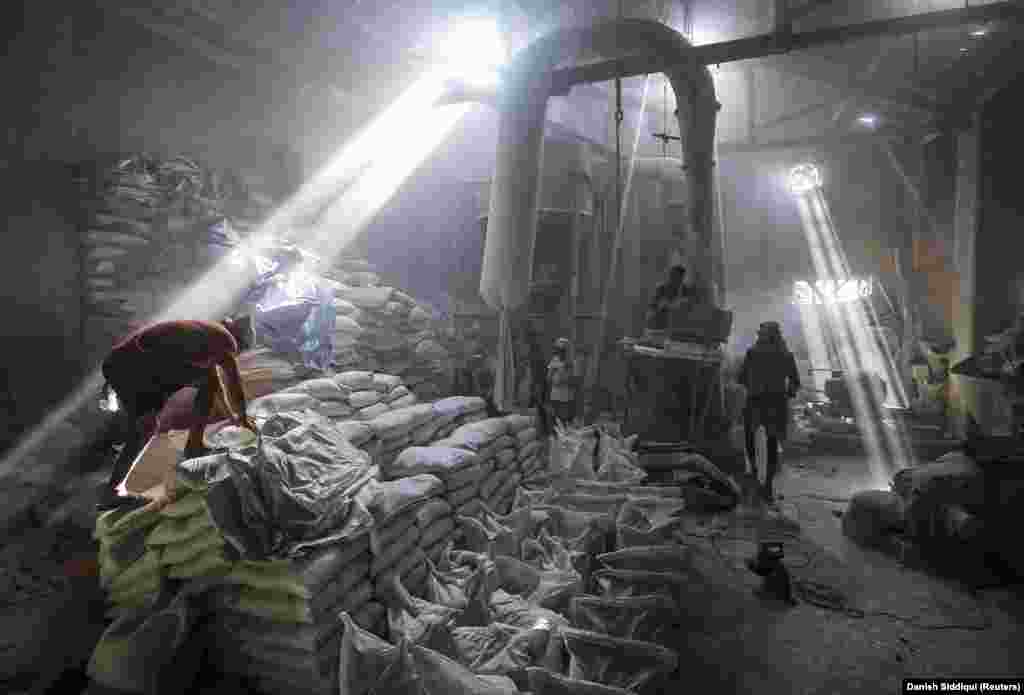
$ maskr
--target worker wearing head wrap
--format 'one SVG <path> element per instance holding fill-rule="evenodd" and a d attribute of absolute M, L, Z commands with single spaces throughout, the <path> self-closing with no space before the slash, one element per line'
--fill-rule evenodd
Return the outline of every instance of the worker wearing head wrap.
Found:
<path fill-rule="evenodd" d="M 764 426 L 767 437 L 767 454 L 764 495 L 770 502 L 773 498 L 773 482 L 778 466 L 778 454 L 779 442 L 785 438 L 789 419 L 788 400 L 795 396 L 801 385 L 795 358 L 786 345 L 778 322 L 764 322 L 759 326 L 756 344 L 748 350 L 741 366 L 737 381 L 747 390 L 747 397 L 744 412 L 745 440 L 747 453 L 752 466 L 756 466 L 755 435 L 759 427 Z"/>
<path fill-rule="evenodd" d="M 575 418 L 575 399 L 573 391 L 572 366 L 569 355 L 571 346 L 570 340 L 561 337 L 555 342 L 553 356 L 548 365 L 547 374 L 547 381 L 549 385 L 548 399 L 552 414 L 555 419 L 567 424 L 573 422 Z"/>
<path fill-rule="evenodd" d="M 129 472 L 131 466 L 148 441 L 160 430 L 159 415 L 171 396 L 185 387 L 195 386 L 198 390 L 194 404 L 195 411 L 185 451 L 187 458 L 202 455 L 204 430 L 216 408 L 222 416 L 233 416 L 241 425 L 257 432 L 246 413 L 246 403 L 237 361 L 240 350 L 250 347 L 251 328 L 247 319 L 216 322 L 188 320 L 157 323 L 137 331 L 117 343 L 102 364 L 102 371 L 107 383 L 106 388 L 114 392 L 120 407 L 119 415 L 126 428 L 120 433 L 125 445 L 116 462 L 101 506 L 110 507 L 138 500 L 118 498 L 117 489 Z M 221 382 L 217 367 L 223 370 L 225 381 Z"/>
<path fill-rule="evenodd" d="M 648 308 L 646 319 L 647 327 L 654 330 L 665 330 L 668 326 L 669 317 L 672 309 L 682 301 L 692 296 L 691 290 L 685 285 L 686 269 L 680 262 L 674 262 L 670 269 L 668 279 L 657 286 Z"/>

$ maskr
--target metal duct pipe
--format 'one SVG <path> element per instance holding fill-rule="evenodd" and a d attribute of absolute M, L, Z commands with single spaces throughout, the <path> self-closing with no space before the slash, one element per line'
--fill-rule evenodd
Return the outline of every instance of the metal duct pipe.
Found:
<path fill-rule="evenodd" d="M 713 162 L 715 123 L 719 107 L 708 68 L 691 59 L 693 48 L 680 33 L 659 22 L 642 19 L 625 19 L 557 30 L 534 42 L 518 57 L 506 75 L 509 80 L 501 95 L 497 162 L 491 199 L 480 294 L 492 308 L 517 309 L 528 297 L 531 265 L 536 234 L 545 111 L 548 98 L 554 94 L 552 75 L 555 67 L 580 55 L 593 53 L 616 58 L 652 50 L 665 56 L 672 69 L 667 75 L 675 93 L 689 200 L 686 218 L 671 220 L 672 236 L 680 247 L 689 235 L 697 239 L 698 257 L 694 266 L 695 283 L 709 290 L 715 282 L 712 269 L 713 250 L 716 244 Z"/>

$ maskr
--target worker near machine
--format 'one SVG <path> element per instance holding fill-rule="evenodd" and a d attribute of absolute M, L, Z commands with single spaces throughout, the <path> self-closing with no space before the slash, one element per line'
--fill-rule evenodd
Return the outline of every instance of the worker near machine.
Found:
<path fill-rule="evenodd" d="M 755 435 L 759 427 L 765 427 L 767 438 L 767 454 L 764 496 L 769 502 L 774 498 L 773 481 L 778 469 L 778 452 L 780 440 L 785 439 L 788 423 L 788 400 L 795 397 L 801 386 L 795 358 L 786 345 L 778 322 L 764 322 L 759 326 L 756 344 L 748 350 L 740 369 L 737 382 L 746 388 L 747 396 L 744 411 L 745 444 L 748 457 L 756 475 Z"/>
<path fill-rule="evenodd" d="M 546 436 L 551 430 L 547 410 L 547 397 L 548 393 L 547 372 L 547 367 L 540 341 L 534 330 L 528 329 L 524 334 L 523 357 L 526 374 L 529 381 L 529 391 L 527 407 L 536 410 L 541 434 Z"/>
<path fill-rule="evenodd" d="M 215 408 L 233 415 L 236 422 L 254 432 L 258 431 L 246 414 L 246 403 L 237 360 L 240 351 L 251 347 L 251 326 L 246 318 L 219 322 L 189 320 L 162 322 L 138 330 L 116 344 L 101 366 L 107 390 L 112 390 L 119 404 L 118 416 L 124 427 L 120 433 L 125 445 L 116 461 L 100 505 L 105 509 L 141 502 L 141 498 L 118 495 L 118 488 L 147 442 L 159 431 L 159 414 L 171 396 L 185 387 L 195 386 L 198 390 L 194 403 L 195 417 L 190 428 L 185 453 L 190 458 L 202 455 L 204 431 Z M 225 379 L 222 384 L 217 367 L 223 370 Z"/>
<path fill-rule="evenodd" d="M 554 419 L 566 424 L 573 422 L 575 418 L 575 400 L 573 392 L 573 381 L 572 364 L 569 356 L 571 344 L 567 338 L 560 338 L 555 342 L 553 354 L 547 369 L 547 381 L 549 385 L 548 398 L 550 409 Z"/>
<path fill-rule="evenodd" d="M 666 330 L 671 312 L 675 308 L 682 302 L 693 297 L 692 289 L 685 285 L 686 269 L 682 264 L 676 263 L 671 266 L 668 279 L 657 286 L 648 308 L 646 319 L 648 329 L 656 330 Z"/>

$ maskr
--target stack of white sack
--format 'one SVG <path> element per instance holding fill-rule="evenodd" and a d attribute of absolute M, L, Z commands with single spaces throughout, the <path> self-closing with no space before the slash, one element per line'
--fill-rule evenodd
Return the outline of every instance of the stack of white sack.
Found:
<path fill-rule="evenodd" d="M 381 466 L 389 465 L 405 449 L 415 444 L 417 439 L 428 437 L 427 441 L 432 440 L 439 426 L 432 405 L 425 403 L 389 411 L 367 422 L 375 434 L 378 444 L 375 461 Z"/>
<path fill-rule="evenodd" d="M 377 286 L 377 279 L 371 272 L 348 273 L 345 281 L 334 283 L 336 319 L 334 336 L 335 362 L 339 369 L 354 368 L 389 372 L 402 376 L 410 389 L 422 400 L 433 400 L 450 393 L 449 352 L 441 343 L 440 334 L 430 310 L 405 293 L 393 288 Z"/>
<path fill-rule="evenodd" d="M 374 523 L 370 533 L 370 546 L 371 554 L 370 575 L 374 585 L 374 594 L 379 597 L 389 593 L 393 577 L 397 576 L 408 590 L 415 595 L 422 595 L 427 577 L 426 557 L 420 548 L 422 519 L 421 508 L 437 500 L 443 500 L 444 484 L 436 476 L 424 474 L 387 481 L 370 481 L 359 494 L 359 500 L 373 516 Z"/>
<path fill-rule="evenodd" d="M 440 428 L 436 434 L 437 440 L 445 439 L 451 435 L 454 430 L 463 425 L 481 421 L 487 418 L 486 409 L 486 403 L 482 398 L 474 396 L 453 396 L 433 402 L 435 412 L 438 416 L 447 420 L 447 424 Z"/>
<path fill-rule="evenodd" d="M 483 493 L 486 484 L 488 493 L 494 494 L 493 480 L 500 464 L 498 456 L 499 452 L 505 452 L 500 459 L 510 464 L 508 450 L 515 449 L 516 439 L 507 434 L 508 429 L 504 418 L 490 418 L 459 426 L 446 438 L 435 443 L 434 446 L 462 449 L 476 454 L 481 470 L 478 487 L 474 496 L 467 488 L 459 498 L 457 503 L 453 502 L 457 515 L 474 516 L 472 509 L 466 508 L 466 504 L 474 499 L 484 502 Z"/>
<path fill-rule="evenodd" d="M 345 542 L 320 548 L 298 559 L 259 562 L 239 561 L 223 579 L 230 587 L 217 595 L 215 613 L 211 622 L 211 657 L 222 672 L 241 675 L 253 680 L 268 693 L 330 693 L 336 691 L 340 634 L 337 614 L 347 612 L 366 629 L 381 630 L 385 611 L 383 605 L 375 601 L 369 575 L 372 559 L 369 533 Z"/>
<path fill-rule="evenodd" d="M 351 420 L 370 420 L 391 410 L 404 408 L 417 403 L 417 399 L 401 382 L 400 378 L 393 375 L 363 371 L 348 371 L 335 376 L 310 379 L 291 384 L 285 388 L 262 396 L 249 402 L 248 413 L 255 418 L 266 418 L 282 412 L 301 412 L 308 409 L 336 421 Z"/>
<path fill-rule="evenodd" d="M 463 449 L 437 446 L 410 447 L 401 452 L 393 462 L 380 466 L 380 477 L 386 480 L 400 480 L 415 476 L 430 475 L 440 480 L 443 486 L 443 497 L 450 509 L 449 514 L 473 515 L 476 511 L 482 469 L 476 453 Z M 427 547 L 428 555 L 438 550 L 432 544 Z"/>
<path fill-rule="evenodd" d="M 481 499 L 488 508 L 499 514 L 507 514 L 512 507 L 517 489 L 522 477 L 518 460 L 520 448 L 519 435 L 526 432 L 525 436 L 536 436 L 528 434 L 530 430 L 536 431 L 533 417 L 521 415 L 511 415 L 504 418 L 507 433 L 498 440 L 502 446 L 494 455 L 494 465 L 490 475 L 481 485 Z"/>

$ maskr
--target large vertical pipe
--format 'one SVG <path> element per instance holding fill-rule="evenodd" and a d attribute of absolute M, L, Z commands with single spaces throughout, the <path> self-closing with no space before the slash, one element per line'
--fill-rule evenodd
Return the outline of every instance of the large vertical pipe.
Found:
<path fill-rule="evenodd" d="M 528 297 L 533 252 L 536 235 L 539 183 L 543 151 L 543 128 L 547 101 L 552 91 L 551 71 L 558 63 L 588 54 L 620 56 L 639 51 L 661 50 L 678 66 L 668 76 L 676 96 L 684 164 L 689 190 L 688 219 L 674 226 L 675 246 L 680 248 L 692 234 L 698 250 L 694 272 L 696 283 L 713 302 L 718 299 L 711 293 L 725 264 L 714 262 L 718 236 L 715 230 L 714 137 L 718 106 L 709 69 L 695 61 L 687 61 L 692 47 L 678 32 L 658 22 L 639 18 L 602 22 L 590 26 L 560 29 L 531 44 L 511 69 L 501 98 L 497 159 L 484 254 L 480 293 L 488 304 L 502 311 L 503 316 L 522 305 Z M 498 363 L 505 363 L 504 353 L 512 347 L 501 344 Z M 497 389 L 495 400 L 503 405 Z"/>
<path fill-rule="evenodd" d="M 719 105 L 714 96 L 714 89 L 710 74 L 706 68 L 696 72 L 696 76 L 669 74 L 679 105 L 677 112 L 682 142 L 684 172 L 688 182 L 688 218 L 685 227 L 677 224 L 674 229 L 680 249 L 684 247 L 686 238 L 692 235 L 696 250 L 694 277 L 696 286 L 711 296 L 711 290 L 718 282 L 714 250 L 718 244 L 718 234 L 715 223 L 714 136 Z"/>
<path fill-rule="evenodd" d="M 678 64 L 685 64 L 691 47 L 679 33 L 661 23 L 648 20 L 632 19 L 599 23 L 588 27 L 561 29 L 533 43 L 516 62 L 511 79 L 502 96 L 498 143 L 498 153 L 481 284 L 481 295 L 494 308 L 515 308 L 524 302 L 528 293 L 530 264 L 536 232 L 536 216 L 542 149 L 543 120 L 550 89 L 550 69 L 560 62 L 585 52 L 616 56 L 639 50 L 661 50 L 678 58 Z M 676 98 L 689 193 L 688 219 L 675 221 L 673 232 L 680 247 L 690 234 L 697 240 L 698 257 L 694 272 L 697 284 L 709 290 L 716 282 L 713 266 L 717 235 L 715 231 L 713 157 L 715 122 L 719 105 L 715 99 L 713 81 L 706 67 L 694 62 L 669 74 Z"/>
<path fill-rule="evenodd" d="M 518 75 L 513 84 L 502 94 L 497 149 L 497 158 L 490 203 L 480 288 L 481 295 L 491 307 L 501 310 L 513 310 L 524 304 L 529 294 L 539 197 L 545 116 L 550 91 L 547 73 Z"/>

